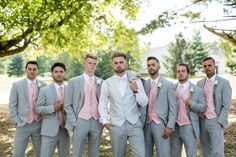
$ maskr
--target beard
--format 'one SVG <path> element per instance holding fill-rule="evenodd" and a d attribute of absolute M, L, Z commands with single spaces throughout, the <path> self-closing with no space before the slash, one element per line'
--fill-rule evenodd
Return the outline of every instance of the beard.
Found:
<path fill-rule="evenodd" d="M 119 74 L 124 73 L 126 69 L 124 69 L 120 67 L 119 67 L 115 69 L 114 68 L 115 73 Z"/>
<path fill-rule="evenodd" d="M 148 71 L 150 75 L 154 75 L 158 73 L 158 70 L 152 69 L 151 69 Z"/>

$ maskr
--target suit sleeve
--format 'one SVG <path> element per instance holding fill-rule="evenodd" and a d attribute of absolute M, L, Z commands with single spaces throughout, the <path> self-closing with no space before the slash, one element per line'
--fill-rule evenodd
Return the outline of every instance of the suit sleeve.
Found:
<path fill-rule="evenodd" d="M 21 123 L 19 122 L 21 121 L 18 115 L 17 109 L 18 107 L 18 97 L 17 88 L 15 84 L 13 84 L 12 89 L 11 87 L 9 102 L 10 113 L 14 123 L 15 124 Z"/>
<path fill-rule="evenodd" d="M 73 96 L 75 92 L 74 89 L 74 85 L 73 80 L 70 80 L 68 83 L 68 85 L 66 89 L 65 96 L 64 109 L 66 113 L 67 118 L 67 122 L 68 120 L 74 127 L 76 124 L 76 122 L 77 118 L 75 114 L 75 112 L 73 108 Z"/>
<path fill-rule="evenodd" d="M 227 121 L 228 115 L 230 109 L 232 96 L 232 91 L 229 81 L 226 81 L 223 86 L 222 93 L 222 101 L 221 103 L 222 107 L 218 118 L 218 122 L 223 126 L 225 127 L 223 128 L 227 127 L 223 124 L 225 124 L 225 121 Z"/>
<path fill-rule="evenodd" d="M 37 101 L 35 111 L 36 109 L 36 113 L 43 115 L 47 115 L 55 113 L 54 107 L 52 103 L 51 105 L 46 104 L 46 94 L 47 94 L 45 89 L 41 89 L 39 92 L 38 98 Z"/>
<path fill-rule="evenodd" d="M 194 94 L 196 94 L 196 98 L 193 98 L 192 101 L 192 105 L 190 109 L 192 111 L 196 113 L 200 112 L 204 112 L 206 108 L 206 105 L 204 93 L 203 89 L 199 88 L 195 88 L 195 90 L 196 90 Z"/>
<path fill-rule="evenodd" d="M 174 128 L 175 126 L 176 119 L 177 115 L 177 101 L 176 99 L 174 85 L 172 84 L 170 84 L 170 86 L 168 90 L 168 99 L 169 109 L 168 118 L 168 122 L 166 127 L 170 128 Z"/>

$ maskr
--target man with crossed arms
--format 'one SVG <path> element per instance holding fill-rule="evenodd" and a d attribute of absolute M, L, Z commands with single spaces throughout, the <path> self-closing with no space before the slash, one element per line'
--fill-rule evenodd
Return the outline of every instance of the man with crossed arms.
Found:
<path fill-rule="evenodd" d="M 200 114 L 200 140 L 202 148 L 203 157 L 224 157 L 224 131 L 223 129 L 228 127 L 228 114 L 230 109 L 232 98 L 232 90 L 229 81 L 218 76 L 215 72 L 216 70 L 215 61 L 212 57 L 208 57 L 203 60 L 203 66 L 206 77 L 201 80 L 197 82 L 197 85 L 203 89 L 205 93 L 206 103 L 206 111 L 201 113 Z"/>
<path fill-rule="evenodd" d="M 53 83 L 45 87 L 40 90 L 36 106 L 36 111 L 37 113 L 42 115 L 43 116 L 41 132 L 42 137 L 41 152 L 41 157 L 53 157 L 56 145 L 58 148 L 58 153 L 59 157 L 69 157 L 70 155 L 70 139 L 66 129 L 65 128 L 65 123 L 64 100 L 64 92 L 66 87 L 64 83 L 66 68 L 64 64 L 59 62 L 57 62 L 52 65 L 51 70 L 52 75 L 53 79 Z"/>
<path fill-rule="evenodd" d="M 97 65 L 97 57 L 91 54 L 86 54 L 84 61 L 84 73 L 80 75 L 69 80 L 68 85 L 67 91 L 65 97 L 65 107 L 67 118 L 66 126 L 71 136 L 73 133 L 73 147 L 74 157 L 83 157 L 84 146 L 87 139 L 88 139 L 88 157 L 99 157 L 99 150 L 102 133 L 103 127 L 101 123 L 100 125 L 99 118 L 100 116 L 98 112 L 98 107 L 100 91 L 102 80 L 94 75 L 95 70 Z"/>
<path fill-rule="evenodd" d="M 40 88 L 46 85 L 45 83 L 38 79 L 36 79 L 38 72 L 38 65 L 36 61 L 30 61 L 26 63 L 25 71 L 26 73 L 26 78 L 17 82 L 13 83 L 10 94 L 9 106 L 11 115 L 13 122 L 17 125 L 16 130 L 14 141 L 14 148 L 13 157 L 24 157 L 26 148 L 28 144 L 30 137 L 33 145 L 34 154 L 35 152 L 36 157 L 40 157 L 40 152 L 41 138 L 40 134 L 41 126 L 41 116 L 35 112 L 35 106 Z"/>
<path fill-rule="evenodd" d="M 193 84 L 188 80 L 189 76 L 189 68 L 187 64 L 182 63 L 177 66 L 176 74 L 177 76 L 178 82 L 176 85 L 176 90 L 175 92 L 177 100 L 178 108 L 176 124 L 175 129 L 172 133 L 171 138 L 170 136 L 171 150 L 171 157 L 181 157 L 182 147 L 183 143 L 184 144 L 187 157 L 197 157 L 197 140 L 199 137 L 200 132 L 199 125 L 199 118 L 198 113 L 201 112 L 205 111 L 205 101 L 204 94 L 203 90 L 199 87 Z"/>
<path fill-rule="evenodd" d="M 147 105 L 148 99 L 144 91 L 143 86 L 141 80 L 133 75 L 133 74 L 126 70 L 128 65 L 126 54 L 117 52 L 112 55 L 112 67 L 115 73 L 111 78 L 106 79 L 102 85 L 100 100 L 99 105 L 99 112 L 101 116 L 100 120 L 104 127 L 109 130 L 110 137 L 112 146 L 113 156 L 116 157 L 123 157 L 125 156 L 127 141 L 128 140 L 132 150 L 135 157 L 144 157 L 145 155 L 144 134 L 143 136 L 142 124 L 140 118 L 140 113 L 138 109 L 138 105 L 145 106 Z M 108 100 L 110 103 L 110 108 L 108 108 Z M 108 119 L 108 111 L 110 114 L 110 119 Z"/>

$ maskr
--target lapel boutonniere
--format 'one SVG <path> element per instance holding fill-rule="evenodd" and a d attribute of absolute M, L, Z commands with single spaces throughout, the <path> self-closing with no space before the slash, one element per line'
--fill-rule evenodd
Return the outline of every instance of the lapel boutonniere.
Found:
<path fill-rule="evenodd" d="M 190 90 L 190 94 L 192 98 L 192 96 L 194 91 L 193 86 L 191 86 Z"/>
<path fill-rule="evenodd" d="M 162 83 L 160 81 L 157 85 L 158 88 L 160 89 L 162 87 Z"/>
<path fill-rule="evenodd" d="M 102 84 L 102 80 L 101 79 L 97 79 L 96 81 L 97 85 L 101 85 Z"/>
<path fill-rule="evenodd" d="M 38 88 L 41 88 L 42 86 L 41 82 L 38 82 L 37 85 Z"/>
<path fill-rule="evenodd" d="M 215 80 L 214 83 L 215 87 L 216 86 L 219 84 L 218 80 Z"/>

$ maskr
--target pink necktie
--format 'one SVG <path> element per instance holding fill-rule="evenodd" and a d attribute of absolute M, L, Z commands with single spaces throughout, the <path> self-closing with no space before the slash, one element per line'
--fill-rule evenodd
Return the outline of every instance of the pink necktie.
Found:
<path fill-rule="evenodd" d="M 159 123 L 159 120 L 156 114 L 156 109 L 155 105 L 156 103 L 156 99 L 157 89 L 156 84 L 153 80 L 151 87 L 149 98 L 149 102 L 148 115 L 148 122 L 149 124 L 152 120 L 156 123 Z"/>
<path fill-rule="evenodd" d="M 217 117 L 216 112 L 215 114 L 215 109 L 213 97 L 213 86 L 214 86 L 210 79 L 207 79 L 206 84 L 205 82 L 205 87 L 204 87 L 206 98 L 207 108 L 205 112 L 205 116 L 209 119 Z"/>
<path fill-rule="evenodd" d="M 64 118 L 65 120 L 64 115 L 64 111 L 62 110 L 61 109 L 58 113 L 59 124 L 63 129 L 65 125 L 65 123 Z M 60 86 L 59 85 L 58 92 L 58 96 L 59 100 L 63 105 L 64 103 L 64 95 L 63 88 Z"/>
<path fill-rule="evenodd" d="M 34 109 L 36 97 L 36 86 L 34 82 L 31 82 L 28 91 L 29 89 L 29 114 L 28 123 L 30 123 L 34 120 L 34 116 L 35 112 L 34 114 Z"/>

